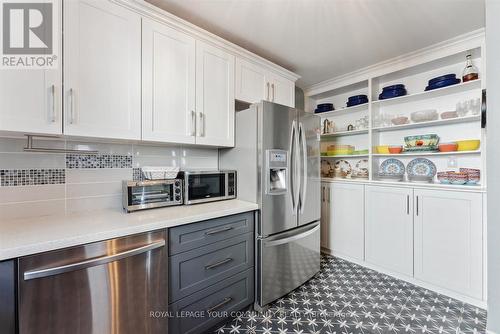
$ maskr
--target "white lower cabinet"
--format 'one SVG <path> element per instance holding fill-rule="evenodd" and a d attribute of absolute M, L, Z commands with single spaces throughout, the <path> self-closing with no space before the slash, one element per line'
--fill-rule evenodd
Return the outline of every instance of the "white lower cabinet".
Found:
<path fill-rule="evenodd" d="M 326 187 L 325 194 L 325 201 L 323 209 L 326 220 L 322 220 L 324 228 L 322 232 L 324 247 L 330 250 L 334 255 L 346 256 L 352 259 L 363 260 L 364 250 L 364 186 L 355 184 L 333 184 Z"/>
<path fill-rule="evenodd" d="M 478 299 L 482 299 L 483 263 L 482 253 L 483 249 L 482 220 L 482 195 L 478 193 L 456 192 L 432 190 L 421 190 L 415 189 L 415 278 L 422 281 Z"/>
<path fill-rule="evenodd" d="M 367 262 L 385 268 L 389 270 L 409 276 L 413 276 L 413 212 L 412 208 L 413 194 L 413 189 L 409 188 L 383 187 L 375 186 L 366 186 L 366 244 L 365 257 Z"/>

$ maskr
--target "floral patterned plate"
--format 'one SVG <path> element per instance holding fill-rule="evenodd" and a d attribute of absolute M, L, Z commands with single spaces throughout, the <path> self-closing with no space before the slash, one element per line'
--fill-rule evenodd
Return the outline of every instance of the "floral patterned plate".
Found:
<path fill-rule="evenodd" d="M 379 169 L 379 175 L 392 176 L 400 176 L 404 175 L 405 171 L 405 167 L 403 163 L 399 160 L 397 159 L 391 158 L 382 162 Z"/>
<path fill-rule="evenodd" d="M 410 178 L 433 178 L 436 174 L 437 170 L 434 163 L 428 159 L 424 158 L 417 158 L 410 161 L 406 168 L 407 173 Z"/>

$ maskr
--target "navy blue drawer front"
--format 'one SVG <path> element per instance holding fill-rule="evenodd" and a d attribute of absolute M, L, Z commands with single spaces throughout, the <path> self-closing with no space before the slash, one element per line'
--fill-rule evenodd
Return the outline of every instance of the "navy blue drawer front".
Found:
<path fill-rule="evenodd" d="M 254 285 L 253 268 L 235 275 L 205 289 L 182 299 L 179 301 L 170 305 L 170 312 L 172 316 L 169 320 L 169 333 L 175 333 L 192 334 L 203 333 L 212 327 L 228 318 L 226 315 L 231 316 L 231 312 L 239 311 L 253 303 L 254 289 Z"/>
<path fill-rule="evenodd" d="M 216 242 L 253 231 L 254 227 L 254 212 L 249 212 L 238 214 L 200 222 L 176 227 L 169 229 L 169 254 L 172 255 L 187 251 Z"/>
<path fill-rule="evenodd" d="M 171 303 L 195 292 L 203 289 L 235 274 L 253 267 L 254 263 L 253 255 L 254 253 L 254 234 L 252 232 L 234 237 L 172 256 L 169 261 L 170 268 L 169 269 L 169 299 Z"/>

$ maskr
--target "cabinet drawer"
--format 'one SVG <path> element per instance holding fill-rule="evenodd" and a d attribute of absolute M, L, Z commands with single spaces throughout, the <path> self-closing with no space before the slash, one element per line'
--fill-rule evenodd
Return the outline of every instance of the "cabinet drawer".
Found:
<path fill-rule="evenodd" d="M 247 233 L 254 230 L 254 212 L 248 212 L 246 213 L 223 217 L 192 224 L 177 227 L 169 229 L 169 253 L 172 255 L 190 250 L 238 235 Z"/>
<path fill-rule="evenodd" d="M 173 316 L 169 321 L 169 333 L 181 333 L 188 334 L 203 333 L 218 323 L 227 319 L 231 312 L 240 310 L 253 303 L 254 299 L 254 275 L 253 268 L 237 274 L 203 290 L 186 297 L 175 303 L 170 305 L 170 312 Z M 190 314 L 194 316 L 181 316 L 181 314 Z"/>
<path fill-rule="evenodd" d="M 254 242 L 253 233 L 246 233 L 246 234 L 238 236 L 186 252 L 170 257 L 169 300 L 173 302 L 216 283 L 237 273 L 245 270 L 253 266 L 253 262 Z"/>

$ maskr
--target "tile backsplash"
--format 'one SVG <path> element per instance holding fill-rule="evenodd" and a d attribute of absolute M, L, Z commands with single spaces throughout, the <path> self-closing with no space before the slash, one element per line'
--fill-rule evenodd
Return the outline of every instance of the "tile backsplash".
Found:
<path fill-rule="evenodd" d="M 186 147 L 175 145 L 170 146 L 164 145 L 160 146 L 131 144 L 121 144 L 98 142 L 52 141 L 37 141 L 37 146 L 52 148 L 62 148 L 86 150 L 97 150 L 99 154 L 30 153 L 22 151 L 26 141 L 22 139 L 0 138 L 0 219 L 7 219 L 66 213 L 80 212 L 110 208 L 120 210 L 122 206 L 121 199 L 122 180 L 141 179 L 140 166 L 178 166 L 182 169 L 218 169 L 218 149 Z"/>

